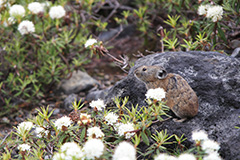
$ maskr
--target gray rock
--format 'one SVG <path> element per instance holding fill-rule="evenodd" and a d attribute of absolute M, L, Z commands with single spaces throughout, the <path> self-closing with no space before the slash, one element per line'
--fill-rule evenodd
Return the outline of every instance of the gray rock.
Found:
<path fill-rule="evenodd" d="M 87 91 L 94 87 L 94 86 L 99 85 L 98 81 L 94 79 L 85 72 L 79 71 L 74 71 L 72 74 L 71 78 L 67 80 L 62 80 L 60 87 L 62 88 L 65 93 L 65 94 L 78 93 L 82 91 Z"/>
<path fill-rule="evenodd" d="M 10 123 L 10 121 L 7 117 L 3 117 L 2 120 L 2 122 L 6 123 Z"/>
<path fill-rule="evenodd" d="M 60 109 L 59 108 L 55 108 L 53 112 L 53 115 L 58 115 L 60 113 Z"/>
<path fill-rule="evenodd" d="M 90 92 L 89 93 L 86 97 L 86 100 L 89 101 L 100 99 L 104 100 L 106 96 L 108 93 L 109 89 L 106 89 L 102 90 L 98 90 Z"/>
<path fill-rule="evenodd" d="M 125 26 L 120 26 L 116 28 L 113 28 L 108 31 L 101 32 L 99 36 L 98 35 L 98 40 L 103 41 L 108 41 L 115 37 L 116 38 L 118 39 L 133 35 L 136 30 L 136 26 L 134 25 L 123 25 Z"/>
<path fill-rule="evenodd" d="M 130 69 L 129 74 L 126 78 L 118 82 L 111 88 L 105 98 L 105 102 L 109 105 L 113 104 L 111 99 L 117 96 L 120 97 L 129 96 L 129 104 L 137 104 L 144 105 L 145 94 L 147 90 L 144 84 L 134 77 L 134 70 L 138 67 L 144 65 L 159 65 L 164 66 L 169 73 L 177 73 L 187 80 L 189 84 L 197 94 L 199 99 L 199 112 L 197 116 L 183 123 L 179 123 L 169 120 L 163 123 L 152 125 L 150 129 L 154 132 L 157 130 L 167 129 L 169 134 L 176 134 L 180 137 L 183 133 L 188 139 L 183 143 L 187 146 L 193 144 L 191 140 L 191 133 L 195 130 L 206 130 L 210 138 L 220 143 L 221 147 L 220 154 L 226 160 L 235 160 L 240 159 L 240 154 L 239 150 L 240 144 L 239 137 L 240 139 L 240 131 L 234 127 L 239 124 L 240 119 L 238 117 L 240 114 L 240 63 L 239 59 L 215 52 L 195 52 L 191 51 L 189 52 L 173 52 L 159 53 L 146 56 L 136 61 L 135 66 Z"/>
<path fill-rule="evenodd" d="M 236 58 L 240 58 L 240 47 L 236 48 L 235 48 L 231 55 L 231 56 Z"/>

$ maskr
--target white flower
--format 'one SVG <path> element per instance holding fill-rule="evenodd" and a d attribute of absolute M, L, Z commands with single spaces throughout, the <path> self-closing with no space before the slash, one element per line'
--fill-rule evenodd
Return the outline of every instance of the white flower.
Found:
<path fill-rule="evenodd" d="M 65 16 L 66 12 L 62 6 L 58 5 L 59 6 L 54 6 L 50 8 L 49 14 L 52 19 L 59 19 Z"/>
<path fill-rule="evenodd" d="M 196 160 L 195 156 L 193 154 L 183 153 L 185 154 L 181 154 L 178 158 L 178 160 Z"/>
<path fill-rule="evenodd" d="M 98 99 L 97 101 L 92 101 L 89 105 L 93 108 L 95 108 L 96 107 L 98 111 L 102 111 L 102 108 L 105 108 L 105 105 L 103 100 Z"/>
<path fill-rule="evenodd" d="M 38 138 L 42 138 L 44 136 L 48 135 L 49 131 L 45 129 L 42 127 L 36 127 L 35 130 L 36 135 Z"/>
<path fill-rule="evenodd" d="M 77 143 L 73 142 L 67 142 L 63 144 L 60 149 L 61 151 L 61 152 L 65 153 L 66 157 L 65 159 L 79 159 L 83 157 L 83 153 L 81 148 Z"/>
<path fill-rule="evenodd" d="M 16 5 L 11 6 L 9 12 L 10 16 L 13 17 L 19 17 L 17 16 L 22 17 L 25 15 L 25 10 L 23 6 L 15 4 Z"/>
<path fill-rule="evenodd" d="M 20 131 L 30 131 L 33 126 L 34 126 L 32 122 L 22 122 L 18 125 L 17 130 Z"/>
<path fill-rule="evenodd" d="M 70 118 L 66 116 L 64 116 L 60 118 L 55 121 L 55 126 L 56 126 L 58 130 L 62 130 L 62 129 L 63 126 L 67 127 L 71 125 L 72 122 Z"/>
<path fill-rule="evenodd" d="M 26 151 L 30 150 L 30 148 L 31 146 L 27 144 L 22 144 L 18 146 L 18 149 L 22 151 Z"/>
<path fill-rule="evenodd" d="M 218 153 L 216 152 L 212 152 L 214 153 L 211 153 L 203 158 L 203 160 L 222 160 Z"/>
<path fill-rule="evenodd" d="M 165 93 L 164 89 L 160 88 L 155 88 L 157 89 L 149 89 L 146 94 L 146 98 L 149 99 L 151 98 L 156 100 L 160 101 L 164 98 L 165 98 L 166 91 Z"/>
<path fill-rule="evenodd" d="M 44 8 L 41 3 L 37 2 L 33 2 L 28 4 L 28 9 L 34 14 L 39 14 L 40 12 L 44 12 Z"/>
<path fill-rule="evenodd" d="M 128 123 L 126 124 L 120 123 L 117 129 L 118 133 L 118 135 L 123 136 L 124 134 L 126 139 L 127 139 L 131 137 L 135 134 L 134 132 L 130 133 L 127 131 L 133 131 L 134 129 L 134 125 L 132 123 Z"/>
<path fill-rule="evenodd" d="M 136 160 L 136 151 L 133 145 L 128 142 L 121 142 L 116 148 L 113 156 L 113 160 L 121 160 L 119 159 L 125 160 L 123 159 L 130 160 Z"/>
<path fill-rule="evenodd" d="M 99 139 L 89 139 L 85 144 L 83 148 L 83 150 L 87 159 L 91 159 L 98 158 L 102 155 L 104 150 L 104 146 L 103 142 Z"/>
<path fill-rule="evenodd" d="M 219 6 L 213 6 L 208 9 L 206 17 L 209 18 L 211 18 L 213 22 L 217 22 L 217 21 L 222 19 L 223 11 L 223 7 Z"/>
<path fill-rule="evenodd" d="M 192 134 L 192 139 L 195 141 L 201 141 L 209 139 L 208 138 L 208 136 L 206 132 L 202 130 L 198 131 L 193 131 Z"/>
<path fill-rule="evenodd" d="M 87 46 L 91 46 L 96 43 L 97 43 L 97 40 L 95 39 L 88 39 L 85 44 L 85 48 L 89 47 Z"/>
<path fill-rule="evenodd" d="M 26 34 L 35 32 L 35 28 L 33 23 L 31 21 L 25 20 L 23 21 L 19 24 L 18 29 L 21 34 L 21 35 L 25 35 Z"/>
<path fill-rule="evenodd" d="M 104 136 L 104 134 L 99 127 L 91 127 L 93 128 L 89 128 L 87 131 L 87 136 L 89 137 L 96 138 L 100 138 Z"/>
<path fill-rule="evenodd" d="M 78 121 L 79 126 L 80 125 L 84 124 L 85 125 L 91 123 L 92 119 L 91 121 L 91 115 L 85 114 L 86 113 L 81 113 L 80 116 L 80 121 Z"/>
<path fill-rule="evenodd" d="M 108 113 L 105 117 L 106 122 L 107 120 L 107 124 L 112 125 L 117 122 L 118 118 L 117 114 L 116 114 L 112 112 Z"/>
<path fill-rule="evenodd" d="M 216 152 L 220 149 L 220 147 L 218 143 L 212 140 L 208 140 L 210 139 L 203 141 L 202 145 L 201 145 L 203 150 L 207 153 L 211 153 Z"/>
<path fill-rule="evenodd" d="M 153 159 L 155 160 L 177 160 L 177 158 L 166 154 L 159 154 L 158 156 Z"/>
<path fill-rule="evenodd" d="M 53 160 L 65 160 L 66 159 L 66 155 L 63 153 L 55 153 L 53 157 Z"/>
<path fill-rule="evenodd" d="M 211 6 L 212 5 L 200 5 L 198 9 L 198 14 L 201 15 L 206 15 L 208 10 Z"/>

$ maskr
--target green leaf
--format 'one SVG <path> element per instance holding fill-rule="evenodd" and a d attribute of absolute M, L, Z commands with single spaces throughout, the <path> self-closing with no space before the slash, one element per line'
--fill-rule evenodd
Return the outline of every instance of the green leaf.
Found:
<path fill-rule="evenodd" d="M 82 142 L 86 134 L 86 128 L 85 126 L 82 130 L 80 137 L 80 139 Z"/>
<path fill-rule="evenodd" d="M 150 150 L 143 154 L 146 156 L 152 154 L 154 152 L 154 148 L 153 150 Z"/>
<path fill-rule="evenodd" d="M 149 145 L 149 141 L 148 137 L 145 133 L 145 132 L 142 131 L 141 133 L 141 137 L 143 141 L 146 145 Z"/>
<path fill-rule="evenodd" d="M 222 40 L 224 40 L 225 43 L 228 43 L 226 38 L 225 35 L 225 34 L 221 28 L 220 24 L 218 22 L 218 30 L 219 36 L 220 36 Z"/>

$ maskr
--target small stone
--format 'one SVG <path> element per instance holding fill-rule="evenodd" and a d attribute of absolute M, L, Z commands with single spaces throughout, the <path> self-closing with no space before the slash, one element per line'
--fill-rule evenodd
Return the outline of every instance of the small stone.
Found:
<path fill-rule="evenodd" d="M 6 123 L 10 123 L 10 121 L 7 117 L 3 117 L 2 120 L 2 121 Z"/>
<path fill-rule="evenodd" d="M 59 108 L 56 108 L 55 110 L 54 108 L 53 115 L 58 115 L 60 113 L 60 109 Z"/>
<path fill-rule="evenodd" d="M 74 71 L 72 74 L 71 78 L 67 80 L 62 80 L 61 83 L 60 88 L 62 88 L 65 93 L 65 94 L 78 93 L 83 91 L 87 91 L 94 87 L 94 86 L 99 85 L 98 81 L 94 79 L 85 72 L 79 71 Z"/>
<path fill-rule="evenodd" d="M 106 80 L 110 79 L 110 76 L 109 75 L 105 75 L 104 78 Z"/>

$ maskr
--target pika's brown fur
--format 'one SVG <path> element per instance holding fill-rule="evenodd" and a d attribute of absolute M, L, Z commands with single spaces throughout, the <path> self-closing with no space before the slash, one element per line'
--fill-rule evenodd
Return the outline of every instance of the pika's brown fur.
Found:
<path fill-rule="evenodd" d="M 159 87 L 164 89 L 166 93 L 166 104 L 175 114 L 177 116 L 183 120 L 181 121 L 183 121 L 188 118 L 194 117 L 197 114 L 198 110 L 198 98 L 196 94 L 184 78 L 177 74 L 170 73 L 168 74 L 164 68 L 159 66 L 141 66 L 135 70 L 135 74 L 137 78 L 144 82 L 146 85 L 147 89 L 155 88 L 159 88 Z"/>

